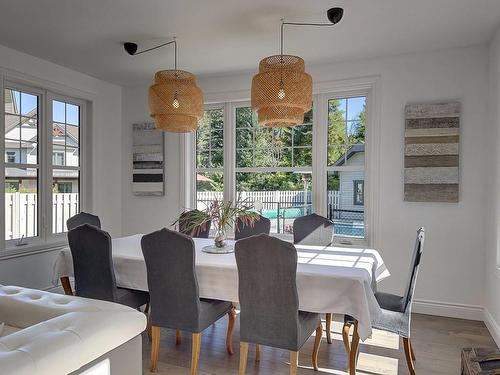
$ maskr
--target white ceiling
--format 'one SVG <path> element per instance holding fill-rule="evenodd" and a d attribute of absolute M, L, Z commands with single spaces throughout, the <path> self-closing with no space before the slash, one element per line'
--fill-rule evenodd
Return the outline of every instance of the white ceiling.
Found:
<path fill-rule="evenodd" d="M 173 50 L 169 47 L 144 55 L 131 57 L 124 53 L 121 42 L 129 40 L 138 42 L 141 50 L 177 35 L 179 68 L 203 75 L 256 70 L 260 59 L 265 56 L 279 53 L 279 32 L 280 18 L 285 17 L 289 21 L 326 21 L 326 9 L 339 5 L 346 9 L 341 23 L 330 28 L 287 28 L 285 53 L 302 55 L 307 64 L 352 60 L 484 43 L 489 40 L 500 21 L 500 0 L 244 0 L 79 0 L 0 0 L 0 44 L 4 45 L 117 84 L 131 86 L 150 82 L 155 71 L 172 68 Z"/>

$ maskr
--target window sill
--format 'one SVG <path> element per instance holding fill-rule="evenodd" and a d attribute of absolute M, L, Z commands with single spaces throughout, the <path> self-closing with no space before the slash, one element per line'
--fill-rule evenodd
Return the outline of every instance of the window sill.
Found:
<path fill-rule="evenodd" d="M 29 244 L 24 246 L 9 246 L 4 250 L 0 252 L 0 261 L 9 259 L 14 258 L 27 256 L 41 253 L 55 251 L 60 250 L 67 246 L 67 240 L 57 239 L 50 242 Z"/>

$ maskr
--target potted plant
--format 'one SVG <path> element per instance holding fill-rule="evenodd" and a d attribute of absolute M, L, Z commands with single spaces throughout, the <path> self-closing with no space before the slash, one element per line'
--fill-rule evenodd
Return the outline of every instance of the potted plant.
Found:
<path fill-rule="evenodd" d="M 186 221 L 186 230 L 191 232 L 204 227 L 210 221 L 213 225 L 215 230 L 214 247 L 221 249 L 226 247 L 227 230 L 233 227 L 238 231 L 237 222 L 238 217 L 245 225 L 253 226 L 255 221 L 259 218 L 258 213 L 252 210 L 250 204 L 246 201 L 237 200 L 236 202 L 226 201 L 215 199 L 208 204 L 204 210 L 194 210 L 187 212 L 185 211 L 173 224 L 180 223 L 181 219 Z"/>

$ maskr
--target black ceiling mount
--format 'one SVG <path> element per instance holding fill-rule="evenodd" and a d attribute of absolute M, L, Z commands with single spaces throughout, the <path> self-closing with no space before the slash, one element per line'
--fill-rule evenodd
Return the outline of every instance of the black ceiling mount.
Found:
<path fill-rule="evenodd" d="M 327 13 L 327 17 L 332 24 L 336 24 L 341 21 L 344 12 L 343 8 L 337 7 L 332 8 L 328 9 Z"/>
<path fill-rule="evenodd" d="M 125 42 L 123 45 L 126 52 L 130 55 L 135 55 L 137 51 L 138 47 L 137 43 L 129 42 Z"/>

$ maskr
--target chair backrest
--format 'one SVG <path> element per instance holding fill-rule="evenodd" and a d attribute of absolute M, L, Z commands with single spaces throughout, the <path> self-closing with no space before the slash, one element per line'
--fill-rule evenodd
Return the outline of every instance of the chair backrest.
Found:
<path fill-rule="evenodd" d="M 325 246 L 329 245 L 333 242 L 334 230 L 334 225 L 332 221 L 314 213 L 306 216 L 299 217 L 294 220 L 293 226 L 294 244 Z"/>
<path fill-rule="evenodd" d="M 271 222 L 268 218 L 258 215 L 257 219 L 255 219 L 252 223 L 248 223 L 242 218 L 238 217 L 236 221 L 235 232 L 235 240 L 237 240 L 260 234 L 270 234 Z"/>
<path fill-rule="evenodd" d="M 258 343 L 280 348 L 287 348 L 289 343 L 297 340 L 299 299 L 296 286 L 297 252 L 293 244 L 265 234 L 261 234 L 237 241 L 235 247 L 235 253 L 238 270 L 239 282 L 239 300 L 241 309 L 240 324 L 240 335 L 242 341 Z"/>
<path fill-rule="evenodd" d="M 411 304 L 416 284 L 417 277 L 422 255 L 424 248 L 425 234 L 425 230 L 422 226 L 417 232 L 414 249 L 410 266 L 409 278 L 407 284 L 403 301 L 405 310 Z"/>
<path fill-rule="evenodd" d="M 165 228 L 143 236 L 141 245 L 147 268 L 147 276 L 151 307 L 151 315 L 153 324 L 163 327 L 188 330 L 199 318 L 200 303 L 198 282 L 195 270 L 195 248 L 193 240 L 190 236 Z"/>
<path fill-rule="evenodd" d="M 179 232 L 187 235 L 192 237 L 201 238 L 208 238 L 210 233 L 211 221 L 208 221 L 201 226 L 191 227 L 192 220 L 191 219 L 191 215 L 196 212 L 197 213 L 201 211 L 195 209 L 193 210 L 184 212 L 180 215 L 179 222 Z"/>
<path fill-rule="evenodd" d="M 69 218 L 66 222 L 68 231 L 69 231 L 81 225 L 85 224 L 89 224 L 94 226 L 98 228 L 101 228 L 101 223 L 99 217 L 85 212 L 81 212 Z"/>
<path fill-rule="evenodd" d="M 77 296 L 85 297 L 109 301 L 115 301 L 116 291 L 116 285 L 112 259 L 112 244 L 110 235 L 106 232 L 94 226 L 87 224 L 83 224 L 73 229 L 68 232 L 68 239 L 73 261 L 76 291 Z"/>

